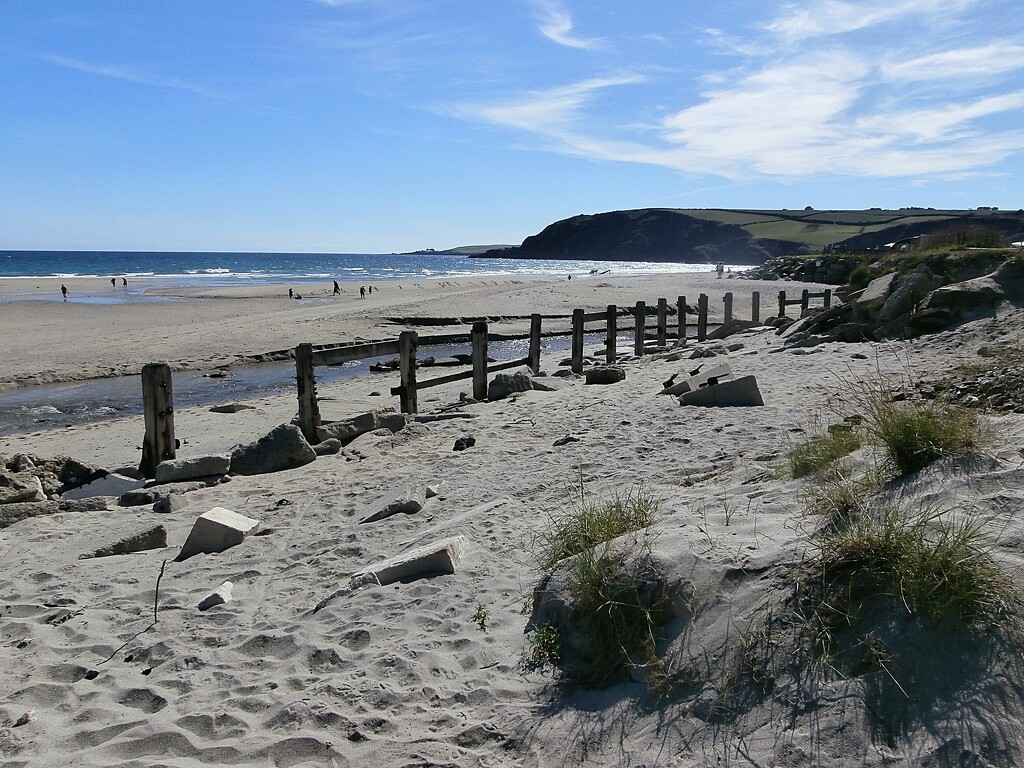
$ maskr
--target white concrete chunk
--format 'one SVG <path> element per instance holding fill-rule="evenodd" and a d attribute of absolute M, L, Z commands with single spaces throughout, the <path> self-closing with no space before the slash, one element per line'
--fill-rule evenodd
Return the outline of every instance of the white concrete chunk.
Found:
<path fill-rule="evenodd" d="M 204 598 L 198 605 L 198 610 L 205 611 L 215 606 L 223 604 L 232 600 L 233 583 L 230 581 L 225 581 L 219 587 Z"/>
<path fill-rule="evenodd" d="M 353 580 L 358 580 L 373 576 L 383 586 L 402 580 L 419 578 L 436 574 L 454 574 L 458 563 L 462 556 L 466 541 L 464 537 L 460 535 L 419 547 L 362 570 L 353 576 Z"/>
<path fill-rule="evenodd" d="M 221 552 L 241 543 L 246 538 L 258 530 L 260 522 L 224 508 L 216 507 L 201 515 L 197 520 L 176 560 L 181 561 L 197 554 Z"/>
<path fill-rule="evenodd" d="M 85 485 L 67 491 L 61 494 L 61 498 L 67 500 L 76 500 L 102 496 L 119 496 L 126 492 L 140 488 L 145 484 L 145 480 L 138 480 L 115 473 L 110 473 Z"/>

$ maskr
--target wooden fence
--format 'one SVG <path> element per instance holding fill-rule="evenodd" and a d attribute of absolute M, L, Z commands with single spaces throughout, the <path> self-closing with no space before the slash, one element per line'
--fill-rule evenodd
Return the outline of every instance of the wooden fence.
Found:
<path fill-rule="evenodd" d="M 604 330 L 605 336 L 605 358 L 608 363 L 616 361 L 620 317 L 632 317 L 634 335 L 633 354 L 641 356 L 649 339 L 662 348 L 672 339 L 686 340 L 689 336 L 688 315 L 696 314 L 696 341 L 706 340 L 708 331 L 708 295 L 700 294 L 696 313 L 691 312 L 683 295 L 677 298 L 675 330 L 668 327 L 669 305 L 667 299 L 659 297 L 654 312 L 655 324 L 652 335 L 647 332 L 647 303 L 639 300 L 633 309 L 609 305 L 604 311 L 590 312 L 577 308 L 572 314 L 570 330 L 542 331 L 543 315 L 532 314 L 529 335 L 501 335 L 501 340 L 530 339 L 527 357 L 488 365 L 488 333 L 486 321 L 474 323 L 470 334 L 433 335 L 421 337 L 414 331 L 401 332 L 399 339 L 329 345 L 299 344 L 294 351 L 298 400 L 298 424 L 308 441 L 319 442 L 317 429 L 322 423 L 316 390 L 315 367 L 390 355 L 398 355 L 400 384 L 390 390 L 393 395 L 399 395 L 402 413 L 416 413 L 418 390 L 472 378 L 474 399 L 486 399 L 488 374 L 525 365 L 536 373 L 540 367 L 541 341 L 543 336 L 571 335 L 571 370 L 579 375 L 583 369 L 584 335 Z M 141 471 L 151 478 L 159 461 L 175 457 L 173 410 L 170 368 L 164 364 L 150 364 L 143 369 L 143 401 L 146 428 Z M 418 381 L 416 355 L 419 344 L 467 343 L 471 344 L 471 370 Z M 798 300 L 787 300 L 785 290 L 779 293 L 780 316 L 784 315 L 786 306 L 799 304 L 804 312 L 812 298 L 823 298 L 826 309 L 831 304 L 831 289 L 817 294 L 804 290 Z M 729 292 L 723 296 L 723 322 L 733 321 L 733 294 Z M 754 291 L 751 298 L 751 321 L 760 323 L 760 292 Z M 569 316 L 554 316 L 547 320 L 564 320 Z"/>

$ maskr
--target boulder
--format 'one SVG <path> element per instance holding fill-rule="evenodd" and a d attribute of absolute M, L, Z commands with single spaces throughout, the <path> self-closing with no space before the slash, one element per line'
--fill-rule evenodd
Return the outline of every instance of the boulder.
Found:
<path fill-rule="evenodd" d="M 61 498 L 71 500 L 83 499 L 101 496 L 111 496 L 118 497 L 129 491 L 141 488 L 145 483 L 145 481 L 114 473 L 109 473 L 81 486 L 68 490 L 61 494 Z"/>
<path fill-rule="evenodd" d="M 414 514 L 422 510 L 425 502 L 425 489 L 418 487 L 412 487 L 404 491 L 392 493 L 374 500 L 365 506 L 363 512 L 366 516 L 360 520 L 360 524 L 375 522 L 382 520 L 397 514 Z"/>
<path fill-rule="evenodd" d="M 168 495 L 157 499 L 153 504 L 153 512 L 159 514 L 167 514 L 179 510 L 183 505 L 181 498 L 177 495 Z"/>
<path fill-rule="evenodd" d="M 132 533 L 111 544 L 98 548 L 92 552 L 80 555 L 79 559 L 99 558 L 133 553 L 153 549 L 159 549 L 167 546 L 167 531 L 163 525 L 155 525 L 143 530 Z"/>
<path fill-rule="evenodd" d="M 333 455 L 339 453 L 343 447 L 341 441 L 336 438 L 330 438 L 312 446 L 314 451 L 317 456 Z"/>
<path fill-rule="evenodd" d="M 317 428 L 317 435 L 321 441 L 333 438 L 339 439 L 344 446 L 360 435 L 379 428 L 379 414 L 375 411 L 369 411 L 346 419 L 325 423 Z"/>
<path fill-rule="evenodd" d="M 14 472 L 0 471 L 0 505 L 16 503 L 45 501 L 46 497 L 40 479 L 30 472 Z"/>
<path fill-rule="evenodd" d="M 740 378 L 726 381 L 682 394 L 679 399 L 680 405 L 704 406 L 709 407 L 730 407 L 763 406 L 764 403 L 754 376 L 745 376 Z"/>
<path fill-rule="evenodd" d="M 899 273 L 893 272 L 876 278 L 865 288 L 856 302 L 858 308 L 870 316 L 874 316 L 879 311 L 896 287 L 899 280 Z"/>
<path fill-rule="evenodd" d="M 209 454 L 183 458 L 177 458 L 160 462 L 155 468 L 155 482 L 159 484 L 181 481 L 210 476 L 225 475 L 230 469 L 230 455 L 224 454 Z"/>
<path fill-rule="evenodd" d="M 275 428 L 267 435 L 252 443 L 236 447 L 231 453 L 230 464 L 232 473 L 243 475 L 254 475 L 294 468 L 311 462 L 316 459 L 316 454 L 303 435 L 299 428 L 290 424 L 282 424 Z"/>
<path fill-rule="evenodd" d="M 368 577 L 373 577 L 382 587 L 398 581 L 412 580 L 442 574 L 454 574 L 464 551 L 466 541 L 464 537 L 459 535 L 413 549 L 358 572 L 353 577 L 353 582 L 364 584 Z"/>
<path fill-rule="evenodd" d="M 533 382 L 529 375 L 523 372 L 518 372 L 514 374 L 500 372 L 488 383 L 487 394 L 487 400 L 496 400 L 505 398 L 514 393 L 528 391 L 534 388 Z"/>
<path fill-rule="evenodd" d="M 586 371 L 585 378 L 585 384 L 590 385 L 605 385 L 617 383 L 623 381 L 626 377 L 624 368 L 618 366 L 614 366 L 605 365 L 591 368 Z"/>
<path fill-rule="evenodd" d="M 991 306 L 1005 299 L 1006 294 L 1003 288 L 992 274 L 977 278 L 936 288 L 928 297 L 923 306 L 926 309 L 971 309 L 987 306 Z"/>
<path fill-rule="evenodd" d="M 176 560 L 182 561 L 197 554 L 221 552 L 239 544 L 258 530 L 260 522 L 222 507 L 215 507 L 202 515 L 196 520 Z"/>
<path fill-rule="evenodd" d="M 229 602 L 233 599 L 233 583 L 230 581 L 225 581 L 216 589 L 205 597 L 197 606 L 199 611 L 205 611 L 213 607 Z"/>
<path fill-rule="evenodd" d="M 107 510 L 106 500 L 102 497 L 73 501 L 51 500 L 32 502 L 23 502 L 0 505 L 0 529 L 26 519 L 66 512 L 81 512 Z"/>
<path fill-rule="evenodd" d="M 918 303 L 928 295 L 936 286 L 936 278 L 926 265 L 921 264 L 914 271 L 902 277 L 894 291 L 887 298 L 878 313 L 878 319 L 884 323 L 912 312 Z"/>

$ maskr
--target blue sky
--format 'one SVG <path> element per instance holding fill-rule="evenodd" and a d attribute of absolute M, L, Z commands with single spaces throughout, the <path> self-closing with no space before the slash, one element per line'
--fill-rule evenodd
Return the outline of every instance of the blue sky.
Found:
<path fill-rule="evenodd" d="M 577 214 L 640 207 L 816 208 L 1024 206 L 1024 39 L 1017 0 L 807 0 L 790 3 L 744 0 L 699 3 L 677 0 L 36 0 L 4 0 L 0 13 L 0 248 L 385 252 L 480 243 L 517 243 L 553 221 Z"/>

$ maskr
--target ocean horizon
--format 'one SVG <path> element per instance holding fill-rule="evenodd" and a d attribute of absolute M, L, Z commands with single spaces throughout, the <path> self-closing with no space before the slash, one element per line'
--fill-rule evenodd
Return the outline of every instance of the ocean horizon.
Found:
<path fill-rule="evenodd" d="M 395 254 L 117 251 L 48 251 L 0 250 L 0 279 L 54 278 L 66 280 L 94 278 L 141 280 L 157 280 L 173 284 L 223 286 L 321 281 L 357 282 L 420 279 L 437 279 L 478 276 L 581 276 L 593 274 L 650 274 L 700 272 L 713 269 L 714 265 L 677 262 L 645 262 L 574 259 L 547 260 L 469 257 L 464 255 L 436 253 Z M 734 271 L 747 267 L 726 265 Z"/>

